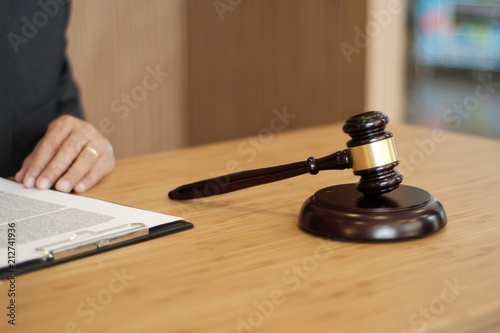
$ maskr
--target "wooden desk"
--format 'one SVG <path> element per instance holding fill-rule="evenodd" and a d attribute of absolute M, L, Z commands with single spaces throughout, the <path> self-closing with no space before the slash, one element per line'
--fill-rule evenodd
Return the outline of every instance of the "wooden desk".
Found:
<path fill-rule="evenodd" d="M 319 157 L 343 148 L 348 138 L 341 130 L 341 123 L 262 138 L 250 156 L 251 140 L 241 140 L 119 161 L 114 173 L 86 195 L 127 205 L 183 217 L 195 225 L 194 229 L 18 277 L 17 332 L 141 332 L 379 332 L 383 333 L 444 332 L 500 332 L 500 172 L 500 142 L 486 139 L 450 133 L 439 136 L 426 129 L 391 124 L 388 129 L 394 133 L 406 176 L 404 183 L 426 189 L 443 203 L 448 216 L 448 225 L 444 230 L 428 238 L 404 242 L 369 244 L 325 240 L 305 233 L 297 227 L 297 215 L 304 200 L 320 188 L 334 184 L 358 181 L 351 171 L 324 171 L 315 176 L 308 175 L 224 195 L 191 202 L 174 202 L 167 198 L 168 191 L 181 184 L 232 171 L 234 167 L 249 169 L 302 160 L 312 155 Z M 5 304 L 2 304 L 1 333 L 13 328 L 6 325 Z M 4 300 L 8 289 L 5 283 L 0 286 L 0 293 Z"/>

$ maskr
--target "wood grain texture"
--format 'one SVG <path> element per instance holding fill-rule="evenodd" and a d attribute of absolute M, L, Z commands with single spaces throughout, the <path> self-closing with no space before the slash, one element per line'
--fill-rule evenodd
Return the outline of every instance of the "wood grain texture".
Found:
<path fill-rule="evenodd" d="M 80 86 L 84 108 L 87 118 L 108 137 L 114 146 L 117 158 L 161 151 L 184 146 L 187 141 L 186 109 L 187 111 L 186 13 L 184 0 L 147 0 L 143 1 L 125 0 L 74 0 L 72 7 L 72 15 L 68 32 L 68 53 L 72 63 L 75 77 Z M 152 76 L 150 71 L 168 73 L 168 76 Z"/>
<path fill-rule="evenodd" d="M 405 104 L 406 73 L 405 73 L 407 46 L 407 23 L 408 7 L 413 5 L 403 0 L 368 0 L 367 4 L 368 10 L 367 19 L 362 31 L 370 36 L 366 48 L 365 110 L 383 110 L 392 120 L 402 121 Z"/>
<path fill-rule="evenodd" d="M 366 1 L 289 0 L 215 1 L 211 0 L 187 1 L 188 20 L 189 96 L 189 144 L 197 144 L 253 135 L 269 129 L 274 114 L 272 109 L 285 109 L 296 117 L 286 124 L 285 130 L 343 120 L 350 116 L 364 111 L 364 92 L 365 50 L 361 49 L 348 63 L 340 47 L 341 42 L 352 44 L 355 36 L 355 27 L 365 27 Z M 225 7 L 215 8 L 215 3 L 226 3 Z"/>
<path fill-rule="evenodd" d="M 241 325 L 253 325 L 246 331 L 263 332 L 363 332 L 379 333 L 396 332 L 463 333 L 494 332 L 500 325 L 500 264 L 499 186 L 500 142 L 487 139 L 408 126 L 389 124 L 397 143 L 406 184 L 423 188 L 439 199 L 446 209 L 449 224 L 434 236 L 413 241 L 375 244 L 329 241 L 306 234 L 297 228 L 297 216 L 303 202 L 318 189 L 332 185 L 357 181 L 351 170 L 322 172 L 315 176 L 307 175 L 192 202 L 168 201 L 167 192 L 180 185 L 230 171 L 236 166 L 243 169 L 260 168 L 327 154 L 344 147 L 347 139 L 339 124 L 292 131 L 275 136 L 254 158 L 238 153 L 238 147 L 246 141 L 238 140 L 118 161 L 115 172 L 85 195 L 163 213 L 182 216 L 195 225 L 194 229 L 18 277 L 18 321 L 15 332 L 64 332 L 67 324 L 88 332 L 245 332 Z M 124 272 L 133 277 L 124 284 L 117 283 L 114 273 Z M 8 287 L 5 283 L 0 286 L 0 294 L 4 300 Z M 3 318 L 0 322 L 0 331 L 11 329 Z M 95 298 L 99 312 L 86 304 Z"/>
<path fill-rule="evenodd" d="M 69 45 L 68 52 L 72 62 L 75 76 L 80 85 L 87 118 L 111 139 L 118 157 L 127 157 L 181 147 L 252 135 L 265 135 L 305 126 L 342 120 L 348 116 L 364 111 L 364 48 L 348 62 L 339 46 L 343 42 L 353 43 L 356 34 L 354 27 L 364 27 L 367 7 L 364 1 L 291 0 L 219 1 L 229 8 L 222 13 L 217 11 L 212 0 L 187 1 L 183 0 L 148 0 L 144 1 L 122 0 L 74 0 L 68 33 Z M 157 68 L 170 74 L 153 89 L 144 91 L 144 79 L 150 73 L 146 68 Z M 290 117 L 284 122 L 275 123 L 275 117 L 286 112 Z"/>

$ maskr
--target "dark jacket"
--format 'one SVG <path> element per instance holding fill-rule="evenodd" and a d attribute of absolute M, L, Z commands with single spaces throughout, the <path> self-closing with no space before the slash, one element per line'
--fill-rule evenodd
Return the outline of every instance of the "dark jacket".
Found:
<path fill-rule="evenodd" d="M 83 119 L 77 88 L 72 78 L 69 65 L 65 53 L 65 31 L 69 16 L 69 0 L 0 0 L 0 176 L 4 177 L 13 176 L 20 168 L 24 159 L 33 149 L 45 132 L 49 123 L 60 115 L 69 114 Z"/>

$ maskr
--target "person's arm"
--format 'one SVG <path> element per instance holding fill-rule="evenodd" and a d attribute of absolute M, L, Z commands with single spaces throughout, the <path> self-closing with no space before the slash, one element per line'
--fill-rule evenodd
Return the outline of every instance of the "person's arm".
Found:
<path fill-rule="evenodd" d="M 56 190 L 67 192 L 73 191 L 78 192 L 83 192 L 91 188 L 103 177 L 111 172 L 114 167 L 115 161 L 112 148 L 108 140 L 91 124 L 83 119 L 83 115 L 80 104 L 77 87 L 72 79 L 69 67 L 66 63 L 62 71 L 58 94 L 58 103 L 57 112 L 59 116 L 51 122 L 44 137 L 39 141 L 33 151 L 24 161 L 21 169 L 15 176 L 16 181 L 21 182 L 28 188 L 48 189 L 54 185 Z"/>

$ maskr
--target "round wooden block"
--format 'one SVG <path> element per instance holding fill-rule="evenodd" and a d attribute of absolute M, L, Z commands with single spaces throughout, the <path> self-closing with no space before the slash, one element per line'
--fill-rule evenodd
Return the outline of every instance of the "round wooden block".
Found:
<path fill-rule="evenodd" d="M 383 195 L 373 196 L 365 196 L 357 190 L 355 184 L 343 184 L 322 189 L 306 200 L 301 210 L 299 218 L 299 226 L 308 232 L 328 237 L 348 240 L 379 241 L 398 240 L 424 237 L 444 227 L 447 221 L 444 209 L 440 202 L 426 191 L 415 187 L 402 185 L 395 190 Z"/>

